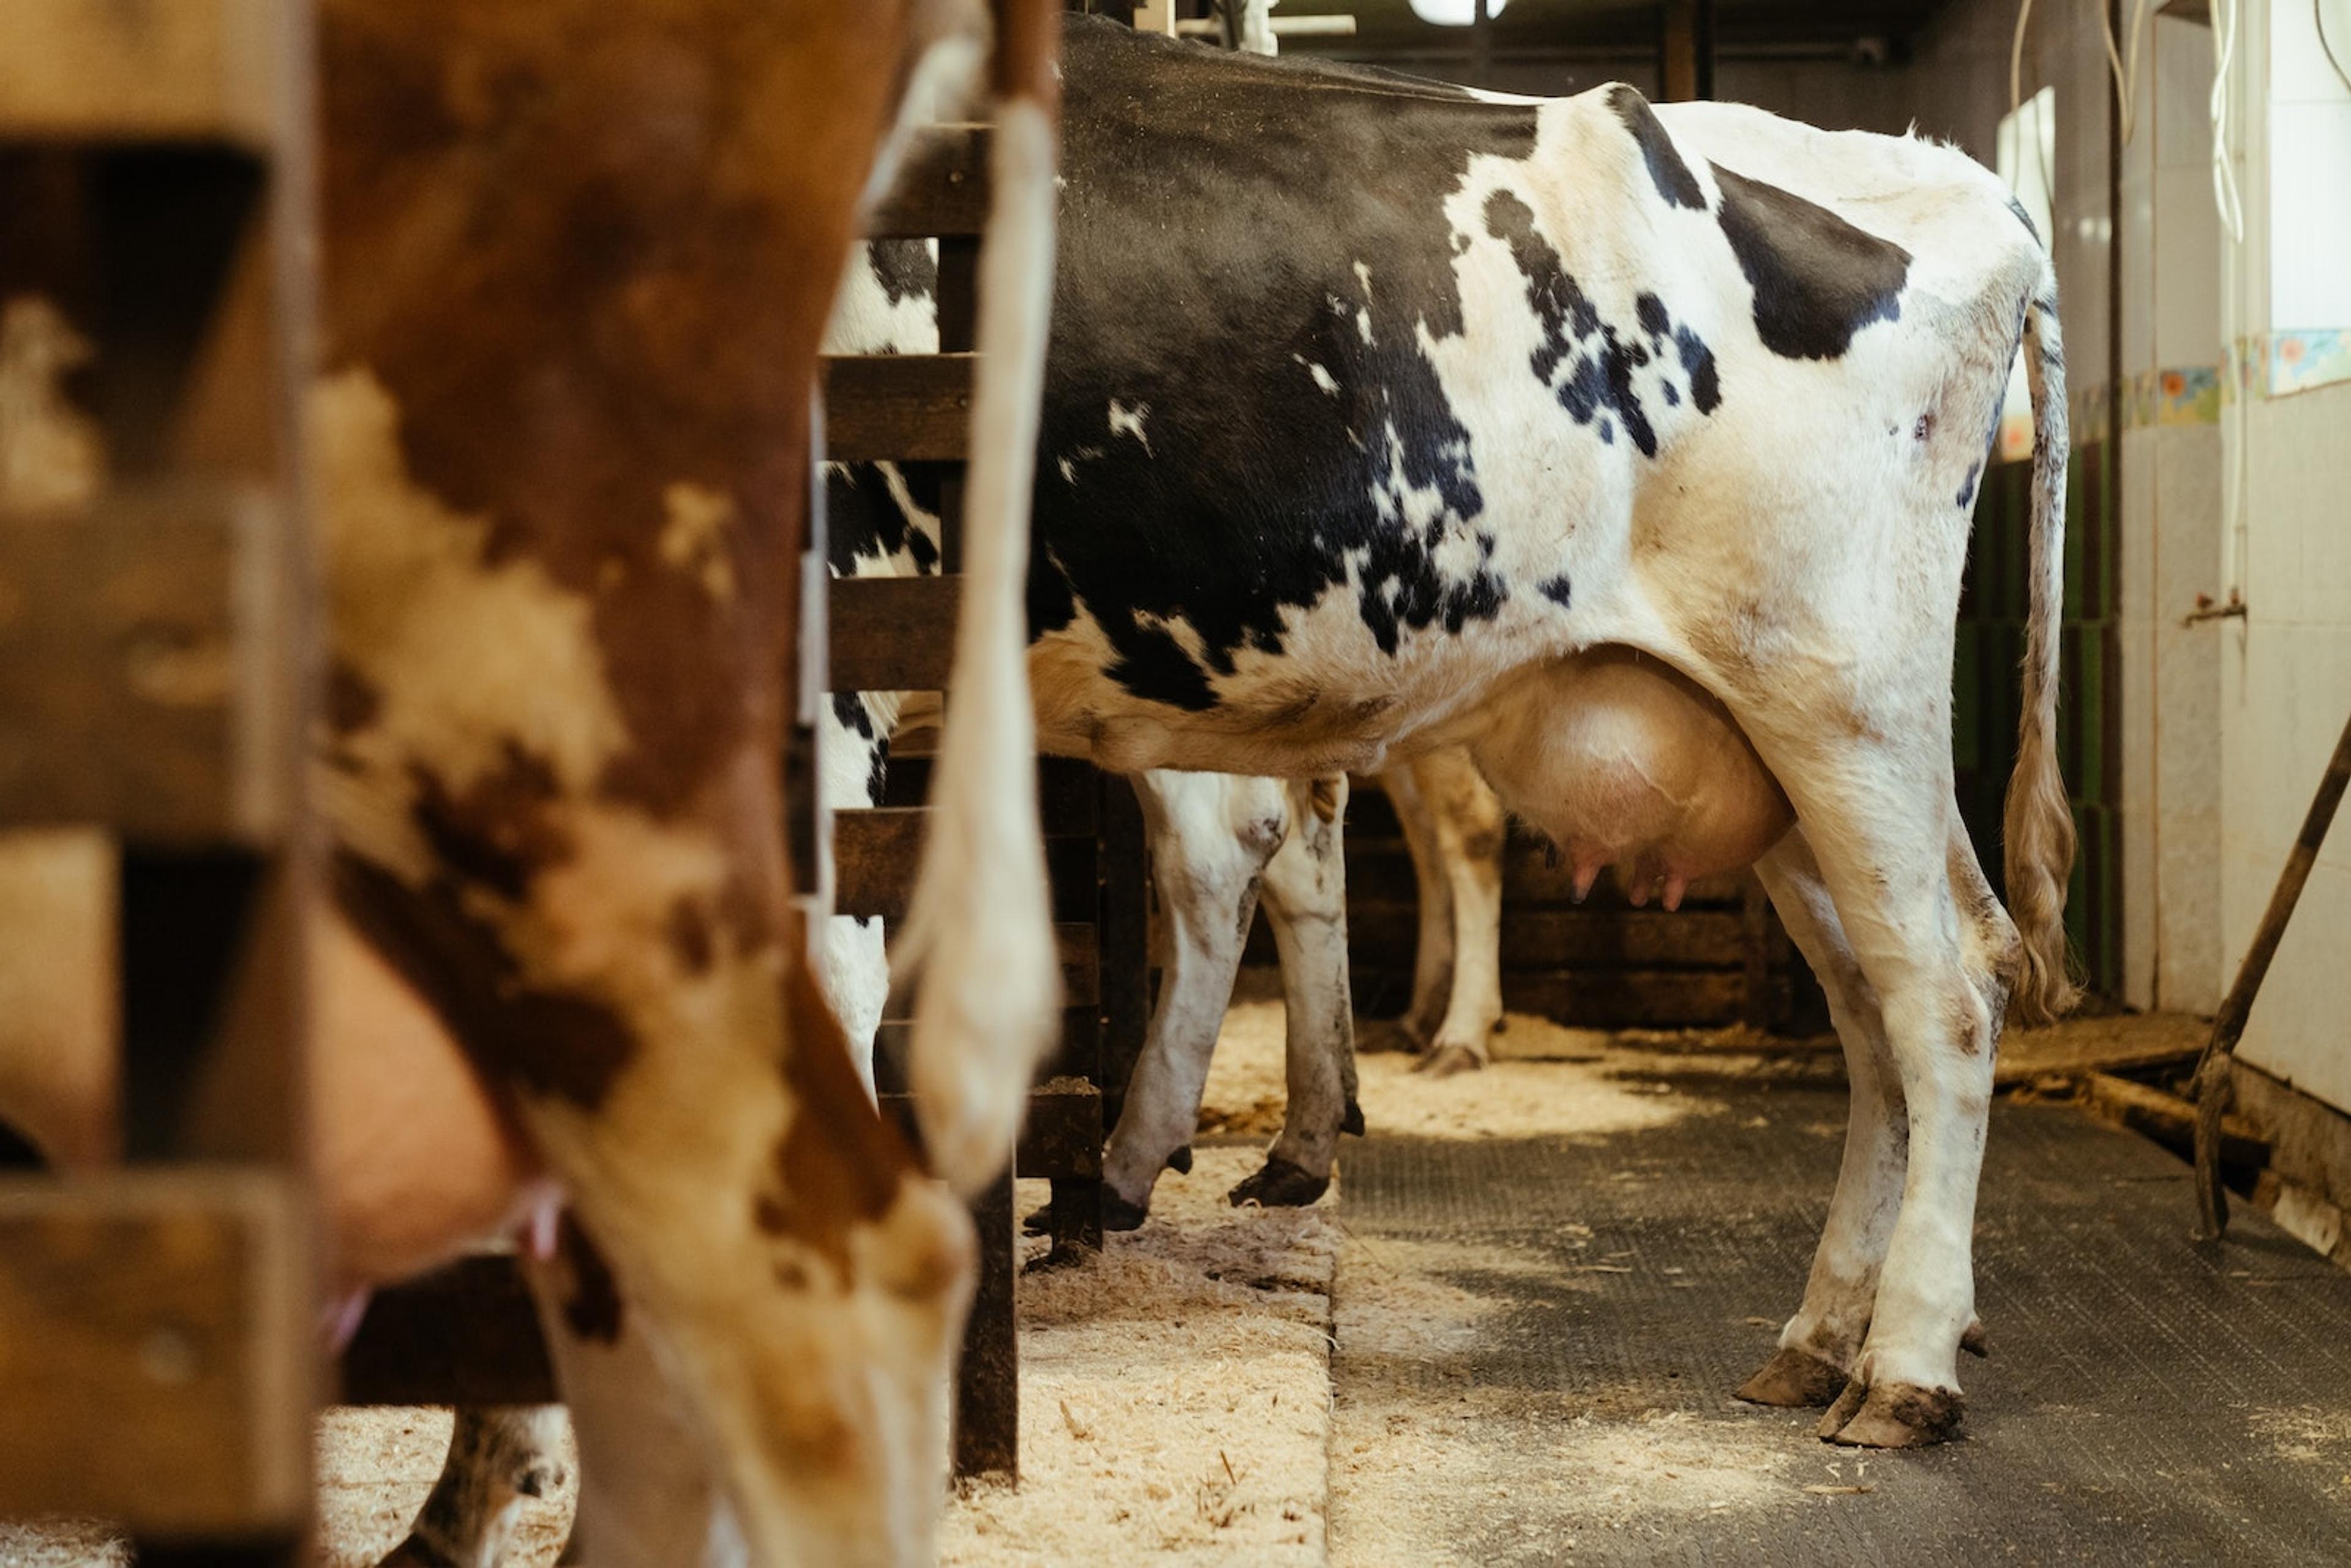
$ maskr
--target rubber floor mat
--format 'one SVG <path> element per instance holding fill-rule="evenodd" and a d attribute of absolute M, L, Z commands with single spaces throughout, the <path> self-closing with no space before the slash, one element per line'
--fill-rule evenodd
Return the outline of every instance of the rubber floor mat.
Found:
<path fill-rule="evenodd" d="M 1992 1358 L 1961 1358 L 1969 1402 L 1966 1440 L 1933 1449 L 1876 1455 L 1819 1443 L 1812 1414 L 1740 1406 L 1729 1392 L 1765 1358 L 1800 1294 L 1836 1171 L 1844 1114 L 1844 1090 L 1729 1082 L 1681 1089 L 1690 1112 L 1662 1125 L 1601 1136 L 1458 1143 L 1374 1135 L 1343 1152 L 1341 1217 L 1349 1237 L 1337 1276 L 1332 1560 L 1338 1564 L 1472 1563 L 2351 1563 L 2351 1280 L 2240 1205 L 2230 1241 L 2194 1245 L 2187 1167 L 2158 1147 L 2058 1106 L 1996 1106 L 1976 1235 L 1979 1299 Z"/>

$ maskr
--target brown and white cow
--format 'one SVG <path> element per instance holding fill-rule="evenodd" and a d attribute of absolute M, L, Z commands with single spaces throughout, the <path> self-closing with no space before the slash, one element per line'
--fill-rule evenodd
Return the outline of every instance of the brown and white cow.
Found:
<path fill-rule="evenodd" d="M 945 1476 L 946 1368 L 970 1286 L 970 1228 L 955 1196 L 1000 1169 L 1056 999 L 1019 646 L 1020 579 L 1053 228 L 1054 7 L 1046 0 L 325 0 L 320 17 L 324 340 L 309 421 L 324 553 L 332 676 L 317 772 L 344 920 L 323 942 L 316 1071 L 321 1197 L 340 1278 L 361 1285 L 427 1264 L 555 1188 L 576 1217 L 550 1271 L 567 1320 L 592 1343 L 626 1310 L 655 1375 L 583 1406 L 582 1450 L 619 1463 L 651 1407 L 724 1493 L 743 1549 L 757 1563 L 925 1563 Z M 902 111 L 949 103 L 984 61 L 994 12 L 997 205 L 987 250 L 958 694 L 913 937 L 925 976 L 912 1071 L 925 1096 L 927 1166 L 868 1103 L 817 983 L 782 852 L 784 736 L 802 713 L 795 669 L 815 357 L 835 285 Z M 680 1562 L 666 1542 L 631 1556 L 616 1525 L 614 1560 Z M 41 1111 L 92 1153 L 78 1113 Z"/>
<path fill-rule="evenodd" d="M 971 3 L 776 6 L 742 0 L 479 7 L 436 0 L 349 0 L 324 15 L 326 355 L 312 422 L 328 547 L 334 691 L 321 775 L 344 909 L 444 1023 L 531 1157 L 559 1183 L 576 1221 L 569 1264 L 642 1318 L 755 1562 L 923 1561 L 945 1468 L 945 1372 L 968 1289 L 971 1239 L 960 1208 L 867 1102 L 815 978 L 782 860 L 780 757 L 800 698 L 793 686 L 814 354 L 876 160 L 910 82 L 976 58 L 983 16 Z M 967 1187 L 1000 1166 L 1055 997 L 1019 662 L 1018 581 L 1051 233 L 1051 8 L 1026 0 L 998 8 L 997 214 L 987 246 L 959 693 L 912 936 L 928 963 L 912 1061 L 935 1166 Z M 385 1059 L 340 1060 L 329 1036 L 322 1092 L 380 1081 Z M 343 1211 L 350 1235 L 381 1217 Z"/>

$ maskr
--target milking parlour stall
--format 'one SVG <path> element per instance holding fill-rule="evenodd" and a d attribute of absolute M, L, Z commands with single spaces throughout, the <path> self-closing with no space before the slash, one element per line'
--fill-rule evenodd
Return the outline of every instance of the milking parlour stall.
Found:
<path fill-rule="evenodd" d="M 677 1565 L 2343 1563 L 2351 1554 L 2351 829 L 2333 831 L 2351 761 L 2351 0 L 11 0 L 0 8 L 0 1564 Z"/>

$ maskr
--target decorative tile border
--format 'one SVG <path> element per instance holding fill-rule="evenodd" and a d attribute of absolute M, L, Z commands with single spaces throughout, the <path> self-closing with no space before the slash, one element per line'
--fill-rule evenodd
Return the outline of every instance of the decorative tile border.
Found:
<path fill-rule="evenodd" d="M 2239 339 L 2228 357 L 2232 373 L 2223 381 L 2224 402 L 2238 397 L 2280 397 L 2351 380 L 2351 329 L 2314 329 L 2274 331 Z"/>
<path fill-rule="evenodd" d="M 2123 385 L 2118 428 L 2124 432 L 2155 427 L 2217 424 L 2224 406 L 2241 397 L 2278 398 L 2351 380 L 2351 328 L 2260 333 L 2241 339 L 2228 350 L 2225 364 L 2170 367 L 2137 372 Z M 2069 411 L 2073 443 L 2078 446 L 2103 441 L 2116 427 L 2114 390 L 2102 382 L 2073 388 Z M 2005 463 L 2029 457 L 2032 448 L 2031 419 L 2022 412 L 2004 414 L 1998 431 L 1996 461 Z"/>
<path fill-rule="evenodd" d="M 2351 379 L 2351 332 L 2339 328 L 2270 333 L 2267 359 L 2268 396 L 2283 396 Z"/>
<path fill-rule="evenodd" d="M 2121 388 L 2119 429 L 2126 431 L 2162 426 L 2191 426 L 2218 423 L 2222 402 L 2222 371 L 2219 366 L 2200 365 L 2165 368 L 2137 372 Z M 2074 389 L 2070 411 L 2073 438 L 2077 445 L 2105 439 L 2116 426 L 2113 389 L 2102 382 Z M 2000 455 L 2005 460 L 2030 453 L 2030 427 L 2022 420 L 2003 421 Z"/>

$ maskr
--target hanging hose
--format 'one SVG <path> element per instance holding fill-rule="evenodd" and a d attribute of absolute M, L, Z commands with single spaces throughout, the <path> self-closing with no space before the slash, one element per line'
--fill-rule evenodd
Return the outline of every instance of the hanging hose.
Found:
<path fill-rule="evenodd" d="M 2196 1069 L 2195 1179 L 2199 1208 L 2199 1240 L 2217 1240 L 2225 1231 L 2228 1211 L 2219 1170 L 2223 1117 L 2234 1094 L 2229 1062 L 2246 1025 L 2251 1009 L 2351 778 L 2351 721 L 2347 721 L 2239 971 L 2215 1018 L 2212 1031 Z"/>

